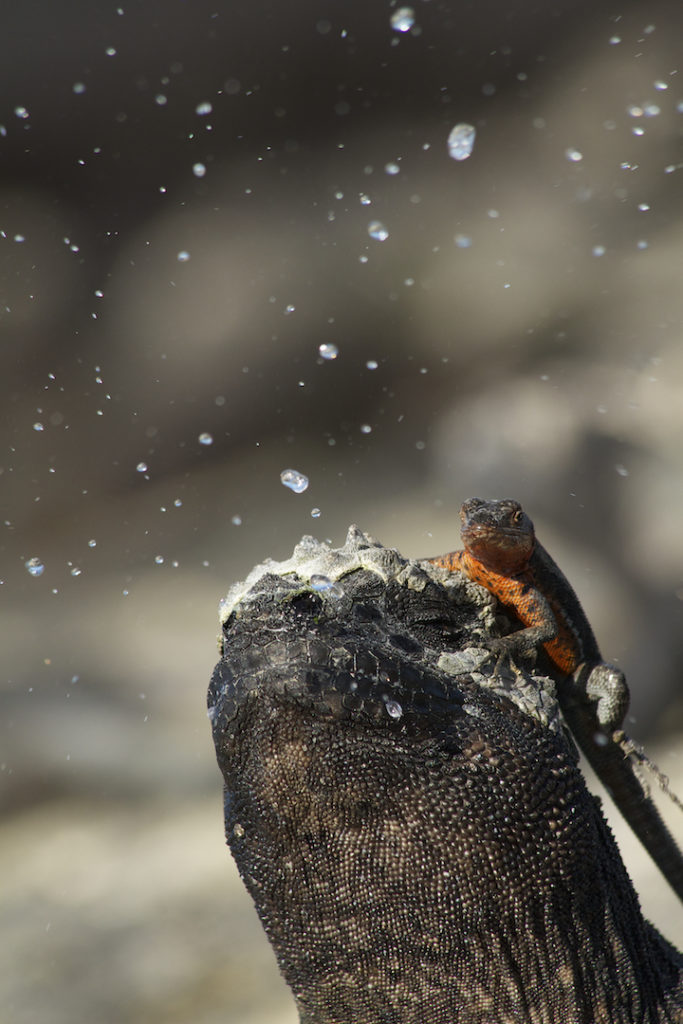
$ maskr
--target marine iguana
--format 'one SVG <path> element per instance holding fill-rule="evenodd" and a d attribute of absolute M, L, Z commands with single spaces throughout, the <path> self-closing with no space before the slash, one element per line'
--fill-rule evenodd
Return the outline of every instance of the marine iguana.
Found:
<path fill-rule="evenodd" d="M 341 550 L 304 538 L 288 562 L 260 565 L 223 600 L 221 655 L 209 689 L 209 710 L 218 760 L 224 778 L 226 838 L 297 1004 L 302 1024 L 660 1024 L 683 1021 L 683 959 L 642 916 L 639 903 L 599 806 L 579 773 L 577 752 L 562 723 L 551 679 L 502 665 L 481 642 L 495 633 L 494 599 L 458 575 L 405 559 L 352 526 Z"/>

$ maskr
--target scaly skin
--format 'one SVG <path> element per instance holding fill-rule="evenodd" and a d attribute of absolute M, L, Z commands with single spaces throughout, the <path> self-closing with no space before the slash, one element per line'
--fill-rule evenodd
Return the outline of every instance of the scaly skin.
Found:
<path fill-rule="evenodd" d="M 590 624 L 568 580 L 536 538 L 533 524 L 518 502 L 511 499 L 489 500 L 470 498 L 461 507 L 463 549 L 428 560 L 450 571 L 459 571 L 491 592 L 525 627 L 489 645 L 509 656 L 543 646 L 557 676 L 559 701 L 566 720 L 578 744 L 630 825 L 681 900 L 683 900 L 683 855 L 623 753 L 624 734 L 621 727 L 628 708 L 629 694 L 625 678 L 619 669 L 603 661 Z"/>

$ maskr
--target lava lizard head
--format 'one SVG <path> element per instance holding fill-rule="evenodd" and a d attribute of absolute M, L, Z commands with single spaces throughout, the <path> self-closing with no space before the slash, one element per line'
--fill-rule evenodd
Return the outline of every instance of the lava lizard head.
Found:
<path fill-rule="evenodd" d="M 512 499 L 490 500 L 471 498 L 463 503 L 460 511 L 462 540 L 467 553 L 488 568 L 506 575 L 523 571 L 532 555 L 535 543 L 534 525 L 519 503 Z"/>

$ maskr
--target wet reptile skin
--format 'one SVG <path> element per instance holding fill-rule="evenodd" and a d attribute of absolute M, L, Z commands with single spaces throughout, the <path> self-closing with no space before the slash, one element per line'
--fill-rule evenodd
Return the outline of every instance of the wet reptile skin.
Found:
<path fill-rule="evenodd" d="M 641 916 L 637 898 L 596 800 L 587 792 L 572 744 L 540 711 L 537 717 L 491 686 L 480 671 L 459 671 L 441 655 L 478 644 L 484 611 L 464 582 L 445 589 L 422 567 L 392 555 L 379 572 L 357 565 L 339 579 L 340 599 L 312 591 L 305 576 L 266 571 L 234 602 L 224 624 L 222 654 L 210 684 L 209 708 L 218 760 L 225 782 L 226 839 L 297 1003 L 302 1024 L 648 1024 L 683 1021 L 683 961 Z M 349 550 L 374 543 L 356 530 L 346 543 Z"/>

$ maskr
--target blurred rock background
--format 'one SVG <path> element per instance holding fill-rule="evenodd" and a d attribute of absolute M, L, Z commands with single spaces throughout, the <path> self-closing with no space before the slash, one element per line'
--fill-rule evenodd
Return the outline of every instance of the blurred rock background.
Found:
<path fill-rule="evenodd" d="M 293 1005 L 223 843 L 220 784 L 204 712 L 204 694 L 216 656 L 217 602 L 229 584 L 266 556 L 286 557 L 303 532 L 341 543 L 351 521 L 414 557 L 458 546 L 457 506 L 470 494 L 518 497 L 581 596 L 607 656 L 624 667 L 633 691 L 631 728 L 682 788 L 683 534 L 683 190 L 683 10 L 665 1 L 529 3 L 413 1 L 404 33 L 391 26 L 399 3 L 166 0 L 38 0 L 6 8 L 1 34 L 0 263 L 3 525 L 0 906 L 0 1018 L 25 1024 L 96 1020 L 109 1024 L 294 1024 Z M 683 943 L 683 915 L 633 839 L 612 819 L 647 913 L 674 942 Z M 448 157 L 447 134 L 461 121 L 478 130 L 472 157 L 459 163 Z M 279 473 L 290 466 L 310 476 L 309 490 L 296 496 L 280 484 Z M 664 803 L 666 817 L 683 841 L 682 817 Z M 336 359 L 322 359 L 318 346 L 337 346 Z"/>

